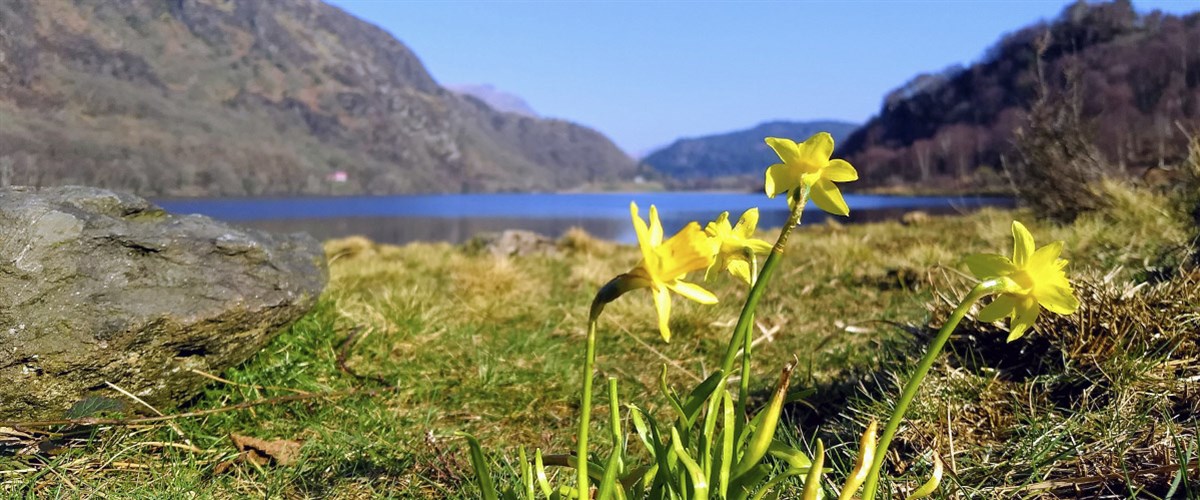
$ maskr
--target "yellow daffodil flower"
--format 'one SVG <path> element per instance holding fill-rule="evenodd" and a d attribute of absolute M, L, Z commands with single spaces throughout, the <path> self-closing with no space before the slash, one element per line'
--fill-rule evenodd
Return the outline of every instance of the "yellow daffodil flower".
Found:
<path fill-rule="evenodd" d="M 765 190 L 768 197 L 773 198 L 780 193 L 791 192 L 803 186 L 810 187 L 810 197 L 819 208 L 832 214 L 846 216 L 850 211 L 835 182 L 847 182 L 857 180 L 858 176 L 857 172 L 851 164 L 842 159 L 831 159 L 834 147 L 834 140 L 828 132 L 820 132 L 799 144 L 789 139 L 769 137 L 764 140 L 775 151 L 782 161 L 769 167 L 766 172 Z"/>
<path fill-rule="evenodd" d="M 1060 241 L 1035 249 L 1033 237 L 1021 222 L 1013 221 L 1014 248 L 1012 260 L 997 254 L 979 254 L 968 256 L 965 260 L 972 273 L 981 280 L 1003 279 L 1005 288 L 991 303 L 979 312 L 977 319 L 984 322 L 994 322 L 1007 315 L 1011 318 L 1010 333 L 1007 340 L 1011 342 L 1022 336 L 1027 329 L 1033 325 L 1042 307 L 1057 314 L 1066 315 L 1074 313 L 1080 304 L 1074 295 L 1064 270 L 1067 261 L 1059 258 L 1064 243 Z"/>
<path fill-rule="evenodd" d="M 647 287 L 651 289 L 658 316 L 659 328 L 665 342 L 670 340 L 669 320 L 671 305 L 669 290 L 702 304 L 714 304 L 718 302 L 717 297 L 702 287 L 682 280 L 687 273 L 708 268 L 714 259 L 711 243 L 697 222 L 691 222 L 669 239 L 663 242 L 663 230 L 655 205 L 650 207 L 649 224 L 641 219 L 636 203 L 631 203 L 630 208 L 633 223 L 643 258 L 642 262 L 627 274 L 633 281 L 636 287 Z"/>
<path fill-rule="evenodd" d="M 706 280 L 712 278 L 713 273 L 727 270 L 733 275 L 751 285 L 758 269 L 756 255 L 764 255 L 771 252 L 772 244 L 754 237 L 759 215 L 758 208 L 751 208 L 744 212 L 735 226 L 731 226 L 728 212 L 722 212 L 715 220 L 708 223 L 704 230 L 713 246 L 714 260 L 706 272 Z"/>

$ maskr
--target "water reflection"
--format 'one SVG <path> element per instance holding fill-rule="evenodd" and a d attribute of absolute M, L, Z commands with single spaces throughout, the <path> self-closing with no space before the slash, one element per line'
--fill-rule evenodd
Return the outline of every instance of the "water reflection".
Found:
<path fill-rule="evenodd" d="M 306 232 L 320 240 L 360 235 L 382 243 L 402 244 L 417 241 L 446 241 L 459 244 L 481 233 L 517 229 L 527 230 L 554 237 L 560 236 L 572 227 L 579 227 L 600 238 L 630 243 L 636 239 L 627 215 L 619 218 L 615 217 L 416 217 L 397 216 L 379 217 L 346 217 L 256 220 L 238 220 L 236 224 L 276 232 Z M 857 223 L 900 219 L 904 214 L 914 211 L 912 207 L 853 210 L 850 217 L 835 217 L 841 223 Z M 710 211 L 684 211 L 660 212 L 663 224 L 668 232 L 673 232 L 692 220 L 698 220 L 702 224 L 716 215 Z M 776 209 L 760 209 L 760 228 L 774 228 L 786 223 L 787 212 L 783 207 Z M 982 205 L 976 204 L 962 206 L 948 205 L 919 208 L 932 215 L 961 213 L 977 209 Z M 809 206 L 804 217 L 804 224 L 809 225 L 822 223 L 831 216 Z M 730 217 L 736 219 L 740 213 L 734 213 Z M 986 205 L 1005 205 L 997 202 Z"/>

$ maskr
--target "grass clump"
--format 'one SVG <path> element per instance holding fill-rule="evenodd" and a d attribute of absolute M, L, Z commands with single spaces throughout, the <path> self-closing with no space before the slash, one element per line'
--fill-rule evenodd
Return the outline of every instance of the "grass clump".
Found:
<path fill-rule="evenodd" d="M 915 410 L 909 446 L 927 445 L 933 437 L 956 440 L 954 476 L 964 494 L 983 497 L 1036 494 L 1049 497 L 1174 495 L 1191 497 L 1197 494 L 1195 477 L 1182 473 L 1195 459 L 1198 397 L 1187 385 L 1200 371 L 1195 333 L 1200 325 L 1200 283 L 1187 274 L 1169 282 L 1135 284 L 1109 275 L 1086 274 L 1075 282 L 1083 305 L 1075 316 L 1046 318 L 1019 349 L 1002 345 L 1003 332 L 993 324 L 969 323 L 954 343 L 930 384 L 928 402 Z M 943 305 L 932 310 L 934 320 L 948 313 Z M 877 399 L 871 406 L 888 404 Z"/>

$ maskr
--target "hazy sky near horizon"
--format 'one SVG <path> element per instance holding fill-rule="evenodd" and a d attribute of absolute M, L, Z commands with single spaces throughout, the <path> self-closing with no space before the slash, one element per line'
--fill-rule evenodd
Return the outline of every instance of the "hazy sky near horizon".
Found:
<path fill-rule="evenodd" d="M 877 112 L 885 95 L 917 75 L 975 61 L 1003 35 L 1040 20 L 1056 17 L 1069 0 L 862 0 L 773 2 L 671 1 L 566 1 L 326 0 L 352 14 L 385 29 L 413 50 L 440 84 L 488 84 L 521 97 L 542 116 L 566 119 L 598 129 L 630 154 L 640 154 L 678 139 L 742 129 L 770 120 L 838 119 L 861 123 Z M 1133 0 L 1137 10 L 1182 13 L 1200 10 L 1197 0 Z"/>

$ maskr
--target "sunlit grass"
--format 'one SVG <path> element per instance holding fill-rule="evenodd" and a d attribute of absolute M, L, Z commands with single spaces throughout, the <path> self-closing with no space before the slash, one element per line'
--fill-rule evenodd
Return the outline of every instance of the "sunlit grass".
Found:
<path fill-rule="evenodd" d="M 464 446 L 452 433 L 465 430 L 478 436 L 500 471 L 513 470 L 518 445 L 562 454 L 573 450 L 587 307 L 597 288 L 638 261 L 639 251 L 572 232 L 553 254 L 506 258 L 444 244 L 376 245 L 362 239 L 328 242 L 331 284 L 316 308 L 249 362 L 220 375 L 238 385 L 214 383 L 191 407 L 210 408 L 287 393 L 259 386 L 325 391 L 395 386 L 394 392 L 275 405 L 178 421 L 182 437 L 166 426 L 100 430 L 92 442 L 50 454 L 0 457 L 0 492 L 19 495 L 74 497 L 98 492 L 115 497 L 167 497 L 226 498 L 242 496 L 364 498 L 475 497 Z M 1029 214 L 992 210 L 912 224 L 806 225 L 793 235 L 782 266 L 757 312 L 754 390 L 761 405 L 781 366 L 798 357 L 793 388 L 816 387 L 812 401 L 786 409 L 784 432 L 807 450 L 815 435 L 824 437 L 834 477 L 849 469 L 860 433 L 871 417 L 883 419 L 922 342 L 910 340 L 946 315 L 945 297 L 964 290 L 966 279 L 958 256 L 979 252 L 1008 253 L 1010 221 L 1021 218 L 1042 241 L 1065 240 L 1072 273 L 1088 280 L 1084 291 L 1131 288 L 1135 280 L 1162 279 L 1187 240 L 1188 230 L 1159 203 L 1114 188 L 1114 207 L 1063 227 L 1038 223 Z M 1038 352 L 1087 354 L 1087 347 L 1069 334 L 1075 320 L 1041 322 L 1042 331 L 1005 347 L 1000 329 L 985 325 L 959 335 L 931 374 L 897 439 L 901 460 L 884 468 L 913 486 L 928 477 L 930 448 L 947 458 L 947 491 L 992 497 L 1057 478 L 1135 470 L 1145 463 L 1177 463 L 1184 458 L 1167 456 L 1196 448 L 1195 420 L 1181 419 L 1179 405 L 1194 404 L 1177 380 L 1197 374 L 1196 355 L 1179 347 L 1109 351 L 1110 359 L 1089 365 L 1068 356 L 1030 376 L 986 356 L 1007 348 L 1015 359 L 1047 344 L 1073 347 Z M 619 377 L 624 401 L 657 402 L 657 375 L 664 364 L 671 383 L 691 387 L 718 367 L 745 292 L 744 284 L 726 279 L 705 285 L 723 299 L 711 308 L 676 299 L 671 321 L 672 343 L 662 343 L 650 299 L 612 302 L 601 319 L 597 366 L 603 376 Z M 236 463 L 217 475 L 218 465 L 236 456 L 228 434 L 304 440 L 302 460 L 289 466 Z M 1145 308 L 1139 321 L 1164 322 L 1176 333 L 1197 327 L 1196 308 L 1179 300 L 1186 286 L 1158 292 L 1182 304 L 1170 318 Z M 353 334 L 345 364 L 358 377 L 337 367 L 338 353 Z M 602 398 L 592 418 L 600 430 L 609 413 Z M 185 443 L 196 451 L 144 443 Z M 1101 463 L 1097 457 L 1115 453 L 1119 460 Z M 1145 329 L 1133 323 L 1129 339 Z"/>

